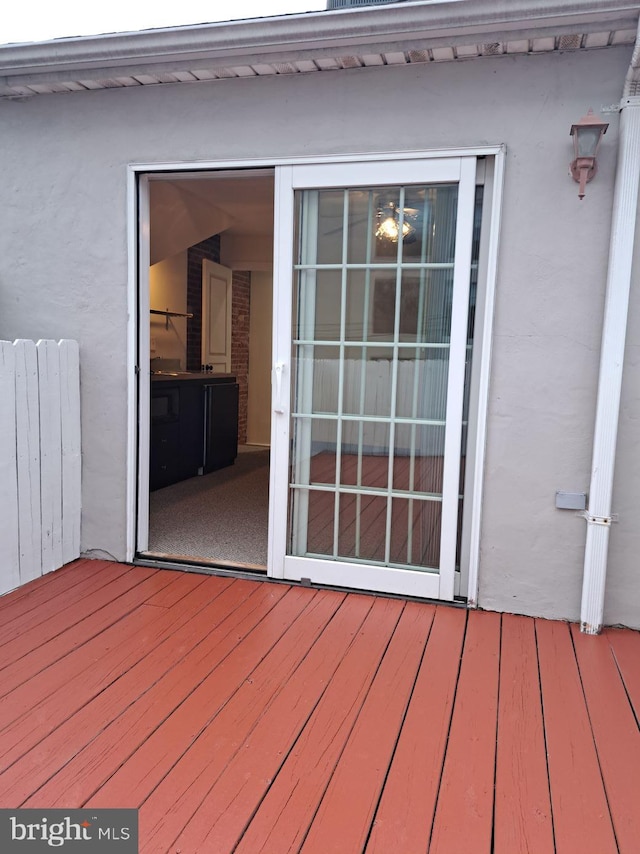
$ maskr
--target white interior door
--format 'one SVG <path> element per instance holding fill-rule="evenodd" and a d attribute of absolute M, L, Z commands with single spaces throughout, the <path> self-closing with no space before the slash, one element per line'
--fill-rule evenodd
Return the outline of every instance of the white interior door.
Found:
<path fill-rule="evenodd" d="M 205 259 L 203 263 L 202 282 L 202 364 L 212 366 L 214 372 L 227 373 L 231 372 L 231 334 L 232 312 L 232 273 L 230 269 Z"/>
<path fill-rule="evenodd" d="M 468 347 L 468 316 L 476 169 L 475 157 L 442 158 L 280 167 L 276 177 L 276 267 L 274 271 L 274 345 L 269 574 L 276 577 L 431 598 L 453 599 L 460 500 L 463 400 Z"/>

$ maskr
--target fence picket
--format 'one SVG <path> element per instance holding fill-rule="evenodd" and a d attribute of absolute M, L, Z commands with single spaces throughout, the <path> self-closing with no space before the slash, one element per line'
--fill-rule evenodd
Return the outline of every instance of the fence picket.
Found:
<path fill-rule="evenodd" d="M 16 435 L 15 354 L 11 343 L 2 341 L 0 345 L 0 399 L 3 403 L 0 407 L 0 587 L 0 594 L 19 586 L 19 557 L 16 464 Z"/>
<path fill-rule="evenodd" d="M 62 478 L 60 388 L 60 359 L 58 346 L 55 341 L 41 340 L 37 344 L 39 386 L 40 384 L 40 429 L 41 475 L 42 539 L 42 568 L 44 574 L 62 566 Z"/>
<path fill-rule="evenodd" d="M 59 345 L 60 363 L 61 413 L 62 488 L 62 563 L 67 563 L 79 556 L 80 550 L 81 478 L 80 403 L 79 370 L 79 350 L 77 342 L 72 340 L 60 340 Z"/>
<path fill-rule="evenodd" d="M 20 339 L 13 342 L 0 341 L 0 526 L 0 595 L 61 566 L 78 557 L 80 552 L 81 481 L 79 357 L 77 341 L 40 340 L 36 345 L 33 341 Z"/>
<path fill-rule="evenodd" d="M 40 576 L 42 572 L 41 531 L 40 454 L 39 400 L 37 354 L 35 342 L 28 340 L 16 340 L 13 345 L 15 354 L 16 425 L 19 553 L 19 580 L 21 585 Z"/>

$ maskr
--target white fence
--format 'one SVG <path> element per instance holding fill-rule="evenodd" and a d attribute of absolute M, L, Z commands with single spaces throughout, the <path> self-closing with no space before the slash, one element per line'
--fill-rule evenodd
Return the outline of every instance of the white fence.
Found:
<path fill-rule="evenodd" d="M 41 340 L 37 344 L 26 339 L 13 342 L 0 341 L 0 595 L 79 557 L 80 547 L 81 476 L 79 358 L 77 342 Z"/>

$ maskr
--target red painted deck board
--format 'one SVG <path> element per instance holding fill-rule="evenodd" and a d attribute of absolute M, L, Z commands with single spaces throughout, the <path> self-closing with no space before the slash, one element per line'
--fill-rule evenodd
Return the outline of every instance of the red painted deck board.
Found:
<path fill-rule="evenodd" d="M 336 854 L 363 850 L 367 839 L 407 705 L 411 694 L 434 613 L 428 606 L 408 602 L 403 611 L 346 746 L 301 849 L 306 854 L 323 854 L 331 849 Z"/>
<path fill-rule="evenodd" d="M 0 800 L 22 803 L 32 793 L 38 791 L 36 798 L 43 804 L 63 804 L 69 798 L 77 803 L 93 791 L 144 741 L 145 735 L 194 689 L 193 674 L 188 668 L 211 658 L 217 635 L 208 631 L 213 626 L 221 627 L 224 621 L 229 632 L 234 630 L 241 618 L 241 606 L 256 593 L 255 586 L 240 582 L 225 582 L 212 591 L 214 598 L 191 620 L 86 705 L 81 708 L 0 776 Z M 187 668 L 178 667 L 183 661 Z M 95 730 L 99 721 L 100 731 Z"/>
<path fill-rule="evenodd" d="M 66 591 L 63 600 L 55 596 L 48 597 L 39 607 L 15 616 L 11 612 L 5 613 L 0 630 L 0 655 L 8 658 L 15 657 L 11 644 L 17 642 L 28 647 L 45 642 L 59 633 L 60 628 L 77 621 L 80 615 L 87 616 L 102 607 L 103 600 L 107 601 L 113 595 L 110 583 L 128 573 L 121 565 L 111 564 L 96 573 L 81 580 Z M 152 573 L 146 572 L 147 577 Z"/>
<path fill-rule="evenodd" d="M 640 732 L 606 636 L 590 637 L 581 634 L 574 625 L 572 634 L 588 711 L 613 822 L 617 842 L 621 854 L 634 854 L 640 846 Z"/>
<path fill-rule="evenodd" d="M 138 808 L 200 735 L 204 729 L 249 676 L 252 671 L 278 642 L 290 626 L 309 604 L 314 591 L 302 590 L 287 590 L 265 616 L 244 638 L 244 643 L 236 645 L 205 679 L 161 726 L 157 728 L 137 751 L 135 762 L 124 764 L 89 800 L 89 805 L 100 807 L 114 806 L 119 803 L 132 803 Z M 277 598 L 281 592 L 277 590 L 272 595 Z"/>
<path fill-rule="evenodd" d="M 493 803 L 496 744 L 500 637 L 500 616 L 494 613 L 472 612 L 468 616 L 468 622 L 448 744 L 438 798 L 429 854 L 467 854 L 472 839 L 474 854 L 490 854 L 493 825 Z"/>
<path fill-rule="evenodd" d="M 336 672 L 296 743 L 294 749 L 290 751 L 254 816 L 237 849 L 236 854 L 256 854 L 273 851 L 283 852 L 298 851 L 306 835 L 375 675 L 377 666 L 397 622 L 397 614 L 393 608 L 384 608 L 384 600 L 367 600 L 363 596 L 363 601 L 370 609 L 360 629 L 346 649 Z M 361 600 L 351 596 L 351 607 Z"/>
<path fill-rule="evenodd" d="M 640 720 L 640 668 L 638 664 L 640 660 L 640 632 L 633 632 L 616 629 L 608 629 L 604 634 L 611 646 L 616 662 L 635 714 L 636 720 Z"/>
<path fill-rule="evenodd" d="M 238 841 L 316 704 L 326 688 L 342 658 L 341 639 L 357 632 L 370 604 L 360 601 L 339 610 L 291 675 L 253 727 L 249 729 L 242 713 L 244 698 L 238 697 L 237 709 L 230 708 L 226 721 L 215 721 L 212 727 L 213 740 L 209 737 L 208 750 L 222 737 L 226 743 L 239 728 L 239 736 L 234 738 L 236 749 L 224 768 L 220 768 L 223 760 L 216 749 L 214 761 L 206 771 L 216 783 L 209 790 L 183 832 L 175 841 L 175 847 L 184 850 L 231 850 Z M 216 779 L 217 769 L 222 772 Z M 189 795 L 189 803 L 195 799 Z M 140 815 L 145 816 L 144 807 Z"/>
<path fill-rule="evenodd" d="M 554 844 L 538 665 L 533 621 L 527 618 L 504 614 L 502 621 L 496 775 L 494 854 L 553 854 Z"/>
<path fill-rule="evenodd" d="M 570 627 L 565 624 L 537 619 L 536 624 L 548 760 L 550 787 L 557 854 L 613 854 L 617 849 L 599 765 L 572 642 Z"/>
<path fill-rule="evenodd" d="M 366 849 L 367 854 L 387 854 L 395 849 L 406 854 L 424 854 L 431 831 L 450 724 L 466 622 L 466 612 L 451 608 L 438 608 L 407 713 Z"/>
<path fill-rule="evenodd" d="M 209 805 L 211 794 L 220 783 L 220 778 L 248 752 L 248 745 L 257 739 L 256 732 L 274 717 L 274 709 L 291 704 L 291 697 L 285 693 L 293 683 L 296 674 L 308 664 L 309 654 L 326 623 L 340 606 L 343 596 L 337 594 L 327 599 L 316 597 L 253 672 L 176 765 L 171 777 L 172 785 L 159 786 L 142 807 L 140 816 L 143 823 L 149 827 L 148 841 L 143 850 L 173 839 L 183 831 L 185 814 L 191 814 L 189 825 L 191 835 L 206 835 L 209 825 L 213 825 L 226 803 L 225 795 L 213 797 L 213 803 Z M 278 733 L 271 730 L 264 741 L 275 751 Z M 257 774 L 258 760 L 252 750 L 252 773 Z M 198 850 L 198 846 L 186 844 L 185 850 Z M 246 799 L 242 807 L 251 809 Z"/>
<path fill-rule="evenodd" d="M 114 565 L 101 561 L 80 561 L 0 599 L 0 624 L 6 628 L 0 670 L 0 736 L 0 807 L 128 806 L 140 808 L 141 851 L 201 854 L 283 854 L 300 851 L 344 854 L 635 854 L 640 828 L 637 800 L 640 789 L 640 633 L 613 629 L 594 639 L 565 624 L 363 595 Z"/>
<path fill-rule="evenodd" d="M 108 687 L 119 676 L 152 650 L 202 607 L 201 596 L 196 589 L 184 596 L 184 582 L 179 578 L 171 578 L 166 586 L 172 586 L 176 606 L 180 602 L 181 606 L 175 615 L 165 608 L 155 608 L 145 604 L 100 635 L 59 661 L 30 681 L 23 684 L 0 700 L 0 717 L 8 722 L 0 733 L 0 761 L 7 766 L 17 759 L 68 718 L 70 693 L 78 706 L 82 706 Z M 156 589 L 166 585 L 166 580 L 151 578 Z"/>
<path fill-rule="evenodd" d="M 0 697 L 5 695 L 92 638 L 139 606 L 140 591 L 134 589 L 146 579 L 153 589 L 157 583 L 147 571 L 143 575 L 135 571 L 130 571 L 114 580 L 109 586 L 111 593 L 108 597 L 101 595 L 101 606 L 87 616 L 79 610 L 75 622 L 67 616 L 66 623 L 60 622 L 61 631 L 54 637 L 41 639 L 37 630 L 18 637 L 14 643 L 7 645 L 0 659 L 3 663 L 0 667 Z"/>
<path fill-rule="evenodd" d="M 49 600 L 54 596 L 63 593 L 86 578 L 86 564 L 93 564 L 92 574 L 102 565 L 108 562 L 79 559 L 72 564 L 42 576 L 3 595 L 0 599 L 0 616 L 4 620 L 6 614 L 12 619 L 37 607 Z M 122 565 L 118 565 L 123 572 L 129 569 Z"/>

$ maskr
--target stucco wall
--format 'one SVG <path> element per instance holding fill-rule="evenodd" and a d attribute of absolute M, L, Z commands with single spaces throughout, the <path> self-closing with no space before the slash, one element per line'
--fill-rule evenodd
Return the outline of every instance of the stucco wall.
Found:
<path fill-rule="evenodd" d="M 585 525 L 575 514 L 554 509 L 555 489 L 587 490 L 617 136 L 617 115 L 611 115 L 598 175 L 581 203 L 567 169 L 572 150 L 568 127 L 592 106 L 597 110 L 618 100 L 631 50 L 621 48 L 577 54 L 490 58 L 467 62 L 364 69 L 342 72 L 80 93 L 0 103 L 1 146 L 0 171 L 0 337 L 77 337 L 81 345 L 84 467 L 83 550 L 101 549 L 123 559 L 125 551 L 126 346 L 127 284 L 125 169 L 127 163 L 300 155 L 506 143 L 507 161 L 490 399 L 479 601 L 482 607 L 576 619 L 579 611 Z M 640 597 L 630 606 L 629 572 L 617 571 L 608 591 L 607 620 L 638 623 Z M 616 538 L 615 565 L 627 566 L 634 540 Z"/>

